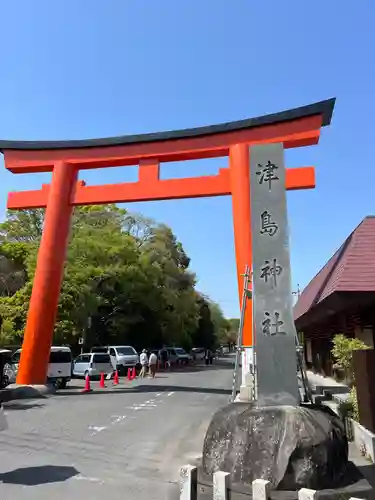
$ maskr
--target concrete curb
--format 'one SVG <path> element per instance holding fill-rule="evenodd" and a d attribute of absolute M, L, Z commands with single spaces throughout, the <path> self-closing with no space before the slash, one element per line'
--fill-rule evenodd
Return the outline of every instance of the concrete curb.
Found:
<path fill-rule="evenodd" d="M 5 389 L 0 392 L 0 400 L 4 402 L 20 399 L 39 399 L 48 397 L 48 396 L 56 393 L 56 387 L 49 385 L 27 385 L 11 384 Z"/>

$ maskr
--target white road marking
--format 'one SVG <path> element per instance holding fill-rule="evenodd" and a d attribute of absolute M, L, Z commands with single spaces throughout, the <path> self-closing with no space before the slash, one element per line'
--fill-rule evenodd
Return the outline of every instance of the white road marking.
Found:
<path fill-rule="evenodd" d="M 88 426 L 89 430 L 93 431 L 93 435 L 98 434 L 100 432 L 101 432 L 107 428 L 106 426 Z"/>
<path fill-rule="evenodd" d="M 175 392 L 170 392 L 166 395 L 168 396 L 172 396 L 174 393 Z"/>
<path fill-rule="evenodd" d="M 135 411 L 142 410 L 151 410 L 157 407 L 161 400 L 150 399 L 143 402 L 145 403 L 134 404 L 130 407 L 126 407 L 127 409 Z M 127 418 L 135 418 L 133 417 L 129 417 L 126 415 L 111 415 L 111 420 L 110 425 L 115 425 L 123 421 Z M 92 433 L 93 436 L 107 429 L 107 426 L 89 426 L 88 428 Z M 171 392 L 167 395 L 170 396 L 174 394 L 174 392 Z M 163 395 L 162 393 L 158 393 L 157 396 Z"/>
<path fill-rule="evenodd" d="M 104 481 L 98 478 L 85 476 L 84 476 L 80 474 L 79 475 L 73 476 L 73 479 L 80 481 L 84 481 L 101 484 L 104 484 Z"/>
<path fill-rule="evenodd" d="M 150 410 L 154 409 L 157 405 L 149 405 L 141 404 L 139 405 L 130 407 L 128 408 L 135 411 L 140 410 Z"/>
<path fill-rule="evenodd" d="M 160 397 L 162 394 L 163 393 L 158 393 L 157 392 L 156 397 Z"/>
<path fill-rule="evenodd" d="M 125 415 L 122 416 L 118 416 L 115 418 L 116 419 L 112 421 L 112 425 L 116 424 L 116 423 L 120 422 L 128 417 Z"/>
<path fill-rule="evenodd" d="M 107 429 L 107 426 L 94 426 L 92 425 L 88 427 L 88 429 L 93 432 L 92 433 L 93 436 Z M 111 425 L 114 425 L 126 419 L 127 417 L 127 415 L 112 415 L 111 418 L 112 419 Z"/>

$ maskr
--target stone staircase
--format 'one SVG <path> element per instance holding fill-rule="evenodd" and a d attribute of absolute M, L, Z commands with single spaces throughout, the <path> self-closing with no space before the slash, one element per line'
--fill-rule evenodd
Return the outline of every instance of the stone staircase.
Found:
<path fill-rule="evenodd" d="M 331 408 L 334 412 L 338 414 L 338 409 L 339 405 L 348 399 L 349 392 L 349 388 L 347 385 L 340 383 L 329 377 L 324 377 L 307 370 L 307 376 L 312 392 L 314 403 L 322 403 Z"/>

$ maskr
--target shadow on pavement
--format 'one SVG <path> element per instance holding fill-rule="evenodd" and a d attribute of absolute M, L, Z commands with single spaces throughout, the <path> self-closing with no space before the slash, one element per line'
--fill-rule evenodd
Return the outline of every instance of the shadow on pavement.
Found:
<path fill-rule="evenodd" d="M 12 471 L 0 474 L 0 480 L 5 484 L 11 484 L 29 486 L 34 486 L 38 485 L 65 481 L 80 473 L 73 467 L 69 466 L 62 466 L 46 465 L 44 466 L 28 467 L 16 469 Z"/>
<path fill-rule="evenodd" d="M 43 404 L 33 403 L 26 404 L 24 403 L 6 403 L 5 405 L 4 403 L 4 408 L 7 412 L 7 410 L 14 411 L 21 410 L 25 410 L 37 408 L 42 408 L 46 405 Z"/>
<path fill-rule="evenodd" d="M 217 362 L 211 365 L 186 365 L 182 367 L 177 367 L 169 371 L 169 373 L 183 373 L 196 372 L 204 371 L 227 370 L 234 370 L 234 363 L 230 362 L 226 362 L 218 363 Z M 164 369 L 159 372 L 164 373 Z"/>
<path fill-rule="evenodd" d="M 358 470 L 368 482 L 373 489 L 375 489 L 375 468 L 374 464 L 370 463 L 367 465 L 358 465 L 357 468 Z M 375 494 L 373 492 L 371 498 L 375 498 Z"/>
<path fill-rule="evenodd" d="M 137 393 L 135 392 L 158 392 L 162 391 L 179 392 L 203 393 L 210 394 L 220 394 L 224 395 L 227 394 L 231 394 L 231 390 L 229 389 L 216 388 L 198 387 L 172 385 L 162 386 L 164 385 L 142 385 L 135 387 L 131 387 L 123 392 Z"/>
<path fill-rule="evenodd" d="M 217 394 L 222 395 L 231 394 L 231 389 L 213 388 L 166 385 L 159 385 L 143 384 L 136 386 L 131 386 L 127 388 L 121 385 L 113 388 L 101 389 L 101 390 L 94 388 L 94 390 L 86 393 L 78 392 L 71 392 L 68 390 L 61 390 L 57 392 L 55 396 L 76 396 L 87 397 L 91 395 L 110 394 L 142 393 L 163 392 L 187 392 L 194 393 Z"/>

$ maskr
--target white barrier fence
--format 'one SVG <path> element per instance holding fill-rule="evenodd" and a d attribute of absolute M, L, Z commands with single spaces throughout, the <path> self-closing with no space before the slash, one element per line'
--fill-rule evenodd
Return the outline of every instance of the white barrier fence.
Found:
<path fill-rule="evenodd" d="M 198 500 L 198 480 L 197 467 L 189 465 L 187 465 L 180 468 L 180 500 Z M 219 471 L 213 474 L 213 500 L 230 500 L 230 473 Z M 258 479 L 253 481 L 252 486 L 252 500 L 268 500 L 270 491 L 270 482 L 266 480 Z M 298 491 L 298 500 L 317 500 L 319 491 L 303 488 Z M 353 497 L 348 500 L 362 500 Z"/>

